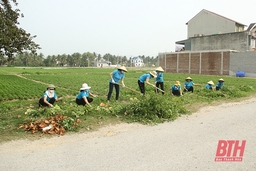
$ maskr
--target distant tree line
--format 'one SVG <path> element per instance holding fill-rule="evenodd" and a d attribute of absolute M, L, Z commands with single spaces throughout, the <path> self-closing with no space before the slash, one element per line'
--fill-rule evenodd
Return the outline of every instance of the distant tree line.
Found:
<path fill-rule="evenodd" d="M 24 29 L 20 28 L 19 23 L 17 19 L 24 16 L 17 7 L 18 5 L 17 0 L 0 0 L 0 66 L 8 65 L 11 66 L 37 67 L 39 66 L 52 67 L 60 66 L 77 67 L 89 67 L 94 66 L 95 62 L 101 60 L 102 58 L 109 62 L 113 65 L 123 65 L 130 66 L 132 57 L 120 56 L 112 55 L 108 53 L 103 56 L 98 55 L 94 51 L 93 53 L 87 52 L 82 54 L 78 53 L 57 55 L 50 55 L 46 57 L 41 53 L 38 55 L 36 51 L 42 48 L 32 40 L 37 36 L 26 32 Z M 145 66 L 155 65 L 157 60 L 156 58 L 147 56 L 139 56 L 144 60 Z"/>
<path fill-rule="evenodd" d="M 0 66 L 6 65 L 11 66 L 37 67 L 64 67 L 62 66 L 71 67 L 91 67 L 95 66 L 95 62 L 100 60 L 103 59 L 107 61 L 111 62 L 112 65 L 124 65 L 128 67 L 131 66 L 131 61 L 132 57 L 120 56 L 112 55 L 108 53 L 102 56 L 99 54 L 89 52 L 81 53 L 83 54 L 77 53 L 70 54 L 54 55 L 48 55 L 46 58 L 41 52 L 40 54 L 25 52 L 23 53 L 19 53 L 14 55 L 12 59 L 13 60 L 8 60 L 8 58 L 3 56 L 4 55 L 0 55 Z M 143 59 L 145 66 L 149 66 L 156 65 L 157 61 L 157 57 L 152 57 L 146 56 L 146 58 L 143 54 L 143 56 L 138 56 Z"/>

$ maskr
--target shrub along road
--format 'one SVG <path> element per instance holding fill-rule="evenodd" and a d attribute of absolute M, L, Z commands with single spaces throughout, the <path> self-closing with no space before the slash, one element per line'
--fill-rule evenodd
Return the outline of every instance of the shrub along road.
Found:
<path fill-rule="evenodd" d="M 156 170 L 168 170 L 183 171 L 187 170 L 191 171 L 196 170 L 230 170 L 234 171 L 249 170 L 256 170 L 256 135 L 255 131 L 256 127 L 256 98 L 252 98 L 241 102 L 228 103 L 217 106 L 211 106 L 203 108 L 200 111 L 189 116 L 183 116 L 172 122 L 156 125 L 158 126 L 147 126 L 136 124 L 123 124 L 105 127 L 98 131 L 85 134 L 76 134 L 33 141 L 23 140 L 8 142 L 0 145 L 0 170 L 27 170 L 45 170 L 49 171 L 56 170 L 88 170 L 92 171 L 107 170 L 115 171 L 126 170 Z M 214 161 L 219 140 L 239 140 L 241 145 L 241 140 L 246 140 L 243 159 L 243 162 L 216 162 Z"/>

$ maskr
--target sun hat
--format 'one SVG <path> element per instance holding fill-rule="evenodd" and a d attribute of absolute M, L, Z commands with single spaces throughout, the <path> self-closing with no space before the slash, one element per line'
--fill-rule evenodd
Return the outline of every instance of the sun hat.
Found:
<path fill-rule="evenodd" d="M 191 77 L 187 77 L 186 80 L 192 80 L 192 78 Z"/>
<path fill-rule="evenodd" d="M 158 71 L 163 72 L 164 72 L 163 68 L 160 66 L 154 70 Z"/>
<path fill-rule="evenodd" d="M 217 81 L 221 81 L 224 82 L 224 79 L 221 78 Z"/>
<path fill-rule="evenodd" d="M 173 85 L 178 85 L 179 86 L 180 85 L 180 81 L 175 81 L 175 84 Z"/>
<path fill-rule="evenodd" d="M 156 72 L 154 71 L 150 72 L 149 72 L 151 76 L 154 76 L 152 77 L 156 78 Z"/>
<path fill-rule="evenodd" d="M 122 66 L 117 69 L 122 70 L 125 72 L 127 72 L 127 68 L 126 70 L 125 66 Z"/>
<path fill-rule="evenodd" d="M 207 84 L 214 85 L 214 82 L 213 81 L 209 81 L 208 83 L 207 81 Z"/>
<path fill-rule="evenodd" d="M 80 90 L 84 90 L 92 88 L 87 85 L 89 84 L 84 83 L 83 85 L 82 83 L 82 88 L 80 88 Z"/>
<path fill-rule="evenodd" d="M 49 84 L 47 88 L 47 89 L 52 88 L 56 89 L 54 88 L 56 87 L 52 84 Z"/>

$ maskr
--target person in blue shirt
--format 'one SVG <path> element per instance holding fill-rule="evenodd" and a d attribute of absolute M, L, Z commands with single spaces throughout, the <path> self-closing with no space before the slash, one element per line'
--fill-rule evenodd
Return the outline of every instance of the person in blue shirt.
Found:
<path fill-rule="evenodd" d="M 96 95 L 94 95 L 90 92 L 90 88 L 92 88 L 87 85 L 89 84 L 84 83 L 80 89 L 80 91 L 78 95 L 76 97 L 76 101 L 77 105 L 81 105 L 85 106 L 86 105 L 91 106 L 90 103 L 94 100 L 88 96 L 91 96 L 96 97 Z"/>
<path fill-rule="evenodd" d="M 53 106 L 53 104 L 58 101 L 57 96 L 57 94 L 55 92 L 56 89 L 54 85 L 52 84 L 50 84 L 47 88 L 46 92 L 45 90 L 44 93 L 44 94 L 42 98 L 40 98 L 39 103 L 39 107 L 44 106 L 54 107 Z"/>
<path fill-rule="evenodd" d="M 118 101 L 119 97 L 120 88 L 119 87 L 119 82 L 121 79 L 121 83 L 123 87 L 125 87 L 124 80 L 125 74 L 123 73 L 128 71 L 127 70 L 124 66 L 119 67 L 116 71 L 115 69 L 114 71 L 110 73 L 110 78 L 111 78 L 109 82 L 109 90 L 107 98 L 108 102 L 110 101 L 111 95 L 113 91 L 113 87 L 115 87 L 116 93 L 116 102 Z"/>
<path fill-rule="evenodd" d="M 213 85 L 214 85 L 213 81 L 209 81 L 209 83 L 208 81 L 205 87 L 207 89 L 214 90 Z"/>
<path fill-rule="evenodd" d="M 221 77 L 218 81 L 218 82 L 216 86 L 216 90 L 217 90 L 221 89 L 224 85 L 224 81 Z"/>
<path fill-rule="evenodd" d="M 194 89 L 193 86 L 201 85 L 199 84 L 195 84 L 192 79 L 191 77 L 187 77 L 185 80 L 184 87 L 184 92 L 189 92 L 190 90 L 193 94 Z"/>
<path fill-rule="evenodd" d="M 140 76 L 138 80 L 138 84 L 140 91 L 144 96 L 145 92 L 145 81 L 146 83 L 147 84 L 155 87 L 155 85 L 154 85 L 150 83 L 149 84 L 149 79 L 154 78 L 156 78 L 156 72 L 154 71 L 147 73 Z"/>
<path fill-rule="evenodd" d="M 162 67 L 161 66 L 157 68 L 156 69 L 156 83 L 155 84 L 157 85 L 155 85 L 158 89 L 160 85 L 161 90 L 163 90 L 162 93 L 163 96 L 164 94 L 164 84 L 163 73 L 164 71 Z M 156 89 L 156 93 L 158 93 L 158 91 L 160 90 Z"/>
<path fill-rule="evenodd" d="M 175 83 L 171 88 L 171 94 L 175 96 L 182 96 L 182 92 L 181 88 L 180 83 L 181 82 L 177 81 Z"/>

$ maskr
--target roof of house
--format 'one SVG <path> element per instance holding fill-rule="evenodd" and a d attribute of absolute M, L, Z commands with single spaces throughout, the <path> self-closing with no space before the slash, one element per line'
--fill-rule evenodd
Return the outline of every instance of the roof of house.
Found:
<path fill-rule="evenodd" d="M 218 14 L 205 9 L 203 9 L 191 19 L 185 24 L 188 25 L 189 21 L 193 19 L 195 17 L 200 13 L 203 11 L 205 11 L 214 15 L 216 15 L 220 17 L 231 21 L 236 23 L 240 25 L 247 26 L 243 24 L 228 18 Z"/>
<path fill-rule="evenodd" d="M 256 27 L 256 23 L 251 23 L 247 29 L 247 31 L 251 31 L 252 29 Z"/>

